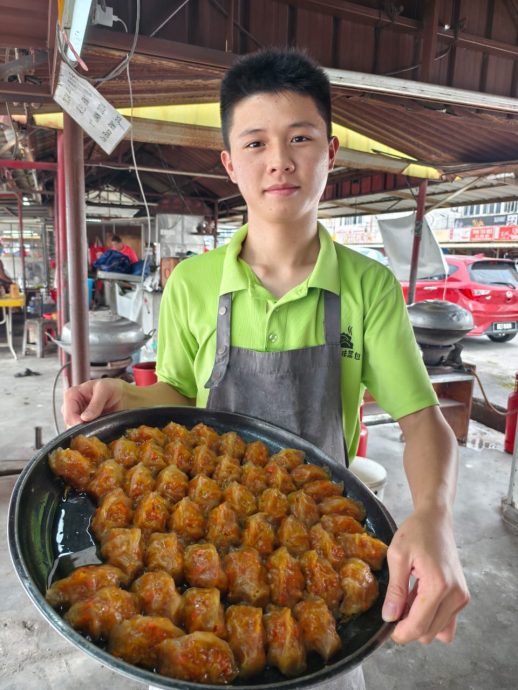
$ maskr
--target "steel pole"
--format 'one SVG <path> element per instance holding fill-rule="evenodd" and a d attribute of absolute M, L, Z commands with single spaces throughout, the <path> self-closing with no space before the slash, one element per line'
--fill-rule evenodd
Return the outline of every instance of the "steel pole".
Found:
<path fill-rule="evenodd" d="M 419 183 L 419 187 L 415 225 L 412 249 L 407 303 L 411 305 L 414 301 L 417 277 L 417 271 L 419 259 L 419 253 L 422 236 L 422 229 L 424 217 L 427 186 L 427 180 L 424 180 Z"/>
<path fill-rule="evenodd" d="M 55 238 L 56 260 L 56 279 L 58 314 L 58 332 L 60 336 L 64 325 L 68 320 L 68 298 L 66 266 L 66 258 L 67 254 L 66 245 L 66 195 L 65 184 L 63 131 L 58 131 L 57 136 L 57 167 L 55 205 Z M 70 359 L 68 354 L 60 347 L 59 352 L 60 365 L 64 366 Z M 66 385 L 70 385 L 70 372 L 67 368 L 65 377 Z"/>
<path fill-rule="evenodd" d="M 66 187 L 66 225 L 71 333 L 71 373 L 72 385 L 78 385 L 90 378 L 89 337 L 87 279 L 87 245 L 84 164 L 83 130 L 71 117 L 64 113 L 63 146 Z"/>
<path fill-rule="evenodd" d="M 23 309 L 25 318 L 27 315 L 27 304 L 26 281 L 25 254 L 23 231 L 24 231 L 23 224 L 23 214 L 22 195 L 19 191 L 17 194 L 18 218 L 19 224 L 20 246 L 20 254 L 22 273 L 22 289 L 23 293 L 26 297 Z"/>
<path fill-rule="evenodd" d="M 47 225 L 45 221 L 42 221 L 40 226 L 41 230 L 42 248 L 44 268 L 44 282 L 46 291 L 48 292 L 50 288 L 49 265 L 48 237 L 47 232 Z"/>

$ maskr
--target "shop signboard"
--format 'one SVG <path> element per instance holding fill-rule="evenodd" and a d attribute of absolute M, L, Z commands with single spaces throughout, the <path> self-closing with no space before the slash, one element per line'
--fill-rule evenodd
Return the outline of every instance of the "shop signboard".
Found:
<path fill-rule="evenodd" d="M 518 225 L 518 213 L 510 213 L 508 214 L 502 213 L 500 214 L 472 216 L 465 216 L 454 219 L 454 228 L 462 228 L 496 226 L 507 226 Z"/>
<path fill-rule="evenodd" d="M 488 225 L 459 225 L 449 228 L 434 229 L 433 234 L 440 245 L 448 245 L 448 243 L 479 243 L 518 242 L 518 222 L 508 225 L 500 226 L 494 224 Z M 333 239 L 345 245 L 383 245 L 383 240 L 377 227 L 355 226 L 343 226 L 332 230 Z"/>
<path fill-rule="evenodd" d="M 448 241 L 452 242 L 501 242 L 518 241 L 518 225 L 500 226 L 456 227 L 450 229 Z"/>

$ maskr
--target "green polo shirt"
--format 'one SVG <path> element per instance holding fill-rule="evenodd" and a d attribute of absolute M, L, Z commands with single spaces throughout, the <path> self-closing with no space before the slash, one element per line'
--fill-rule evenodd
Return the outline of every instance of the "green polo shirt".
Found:
<path fill-rule="evenodd" d="M 400 285 L 390 269 L 344 246 L 334 243 L 327 231 L 319 225 L 320 250 L 315 267 L 307 279 L 278 299 L 265 289 L 251 269 L 239 256 L 247 230 L 246 224 L 233 237 L 228 245 L 181 262 L 168 279 L 161 303 L 158 338 L 157 374 L 160 381 L 167 382 L 188 398 L 195 398 L 198 406 L 206 406 L 209 392 L 205 385 L 211 374 L 215 357 L 218 301 L 221 294 L 232 292 L 231 345 L 263 352 L 289 350 L 324 344 L 324 303 L 322 289 L 341 295 L 341 386 L 345 436 L 350 456 L 354 457 L 358 443 L 360 430 L 358 409 L 366 387 L 382 408 L 395 419 L 438 403 L 410 325 Z"/>

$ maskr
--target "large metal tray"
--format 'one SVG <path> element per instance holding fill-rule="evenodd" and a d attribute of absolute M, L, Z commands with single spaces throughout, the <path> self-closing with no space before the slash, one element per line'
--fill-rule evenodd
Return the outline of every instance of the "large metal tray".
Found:
<path fill-rule="evenodd" d="M 110 414 L 85 425 L 75 427 L 58 436 L 39 451 L 24 469 L 14 488 L 9 509 L 9 546 L 12 560 L 19 579 L 35 606 L 51 625 L 71 643 L 106 666 L 135 680 L 162 688 L 192 689 L 201 685 L 162 676 L 131 665 L 113 656 L 72 629 L 44 599 L 47 586 L 55 579 L 66 576 L 77 566 L 99 562 L 94 540 L 89 529 L 95 506 L 88 497 L 67 490 L 62 481 L 54 476 L 48 465 L 48 454 L 57 447 L 67 448 L 76 434 L 95 435 L 107 442 L 121 436 L 126 429 L 143 424 L 162 427 L 172 420 L 190 427 L 200 422 L 210 425 L 220 433 L 230 430 L 238 432 L 246 441 L 262 440 L 275 452 L 284 447 L 294 447 L 306 451 L 306 461 L 328 467 L 335 481 L 345 481 L 345 494 L 362 501 L 366 508 L 368 529 L 386 543 L 390 542 L 395 530 L 395 523 L 385 508 L 369 490 L 351 473 L 313 445 L 292 433 L 260 420 L 247 416 L 188 407 L 156 407 Z M 343 650 L 326 666 L 317 656 L 309 655 L 306 675 L 289 680 L 273 669 L 268 669 L 259 677 L 232 684 L 245 690 L 293 690 L 327 681 L 356 666 L 383 643 L 393 626 L 382 621 L 381 608 L 388 580 L 386 564 L 380 574 L 380 598 L 372 608 L 339 630 L 343 643 Z M 201 687 L 215 690 L 221 686 L 205 684 Z"/>

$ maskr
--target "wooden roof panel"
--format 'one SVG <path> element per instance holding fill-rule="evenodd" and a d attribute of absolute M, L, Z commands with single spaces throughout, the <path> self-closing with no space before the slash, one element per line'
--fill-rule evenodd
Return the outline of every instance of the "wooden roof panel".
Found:
<path fill-rule="evenodd" d="M 407 0 L 403 3 L 381 3 L 377 0 L 264 0 L 255 3 L 232 0 L 191 0 L 184 5 L 166 0 L 142 0 L 139 41 L 130 65 L 134 105 L 210 102 L 217 100 L 221 75 L 237 55 L 270 45 L 302 47 L 325 66 L 369 74 L 392 75 L 407 81 L 428 79 L 433 84 L 516 98 L 518 94 L 518 3 L 489 0 Z M 424 162 L 446 166 L 445 170 L 467 172 L 475 165 L 509 169 L 518 159 L 517 119 L 505 113 L 436 103 L 333 87 L 333 117 L 338 122 Z M 0 51 L 0 66 L 15 59 L 14 48 L 19 48 L 23 57 L 29 50 L 50 48 L 47 61 L 20 73 L 20 83 L 0 81 L 0 91 L 10 104 L 10 113 L 29 117 L 29 126 L 20 124 L 20 137 L 28 138 L 34 158 L 55 161 L 55 133 L 30 127 L 30 112 L 56 109 L 50 97 L 53 24 L 56 18 L 47 16 L 54 3 L 38 0 L 6 0 L 0 9 L 0 45 L 11 49 Z M 202 150 L 187 136 L 184 146 L 162 144 L 157 128 L 149 125 L 150 139 L 147 144 L 136 138 L 137 158 L 153 167 L 180 171 L 173 175 L 147 171 L 143 177 L 150 192 L 177 186 L 185 194 L 202 195 L 211 198 L 235 196 L 236 187 L 224 178 L 200 177 L 200 173 L 224 175 L 216 150 Z M 108 74 L 130 51 L 136 19 L 136 4 L 121 0 L 109 0 L 115 14 L 127 24 L 127 34 L 119 21 L 111 28 L 89 27 L 82 55 L 93 78 Z M 131 164 L 129 142 L 122 142 L 109 158 L 85 136 L 85 157 L 92 162 Z M 126 71 L 98 87 L 114 106 L 128 106 L 130 102 Z M 93 186 L 112 178 L 136 194 L 134 174 L 89 167 L 86 184 Z M 429 64 L 425 64 L 424 35 L 434 38 L 435 48 Z M 436 4 L 437 26 L 426 26 L 426 8 Z M 178 173 L 193 172 L 193 178 Z"/>

